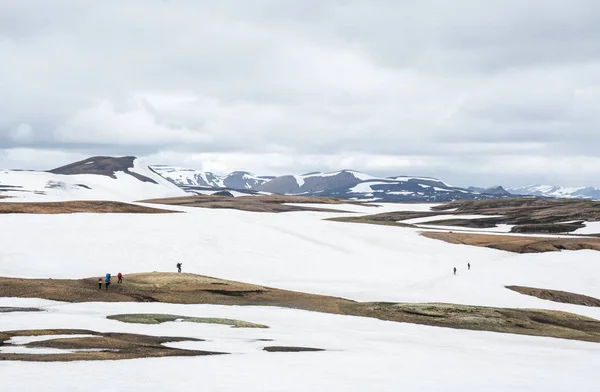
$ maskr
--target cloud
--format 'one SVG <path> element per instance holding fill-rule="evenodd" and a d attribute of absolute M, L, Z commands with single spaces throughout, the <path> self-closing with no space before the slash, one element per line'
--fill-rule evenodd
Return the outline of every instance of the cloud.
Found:
<path fill-rule="evenodd" d="M 269 174 L 350 168 L 386 175 L 411 174 L 438 176 L 460 185 L 520 184 L 547 181 L 571 185 L 600 185 L 598 177 L 588 165 L 594 165 L 600 142 L 597 133 L 600 126 L 600 52 L 596 43 L 600 41 L 600 3 L 593 0 L 474 1 L 363 1 L 263 0 L 252 1 L 135 0 L 86 3 L 70 0 L 36 4 L 36 13 L 30 12 L 32 1 L 0 1 L 0 56 L 3 60 L 0 87 L 0 166 L 17 165 L 40 168 L 57 166 L 78 155 L 143 155 L 150 162 L 181 164 L 220 172 L 243 169 Z"/>

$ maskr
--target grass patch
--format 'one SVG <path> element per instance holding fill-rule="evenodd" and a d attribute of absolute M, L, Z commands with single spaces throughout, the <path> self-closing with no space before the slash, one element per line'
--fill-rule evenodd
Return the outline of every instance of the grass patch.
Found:
<path fill-rule="evenodd" d="M 383 320 L 418 324 L 450 328 L 487 331 L 580 340 L 600 343 L 600 321 L 570 313 L 539 309 L 518 309 L 472 306 L 452 304 L 410 303 L 381 303 L 357 302 L 341 298 L 297 292 L 185 273 L 142 273 L 128 275 L 124 283 L 108 290 L 98 290 L 95 278 L 76 280 L 56 279 L 51 286 L 43 279 L 28 279 L 0 278 L 0 296 L 13 297 L 41 298 L 71 302 L 142 302 L 150 299 L 155 302 L 193 304 L 211 304 L 245 306 L 273 306 L 336 314 L 367 317 Z M 177 320 L 185 317 L 173 315 L 141 315 L 144 323 L 153 323 Z M 132 322 L 140 322 L 140 315 L 133 315 Z M 215 283 L 219 284 L 218 292 L 214 291 Z M 227 295 L 229 291 L 236 295 Z"/>
<path fill-rule="evenodd" d="M 229 325 L 234 328 L 268 328 L 268 326 L 253 323 L 240 320 L 221 318 L 205 318 L 191 317 L 167 314 L 120 314 L 107 316 L 108 319 L 116 320 L 127 323 L 150 324 L 161 324 L 161 323 L 178 321 L 185 322 L 209 324 Z"/>

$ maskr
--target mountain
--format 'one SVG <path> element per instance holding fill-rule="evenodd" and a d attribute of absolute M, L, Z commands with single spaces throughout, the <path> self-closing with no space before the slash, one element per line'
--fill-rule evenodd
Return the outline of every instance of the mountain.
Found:
<path fill-rule="evenodd" d="M 175 184 L 188 191 L 197 193 L 202 191 L 221 190 L 235 190 L 250 194 L 257 193 L 253 190 L 276 177 L 270 176 L 256 176 L 252 173 L 241 171 L 235 171 L 225 176 L 220 176 L 210 172 L 206 172 L 166 165 L 152 165 L 150 168 L 172 183 Z"/>
<path fill-rule="evenodd" d="M 276 193 L 282 193 L 324 196 L 360 200 L 366 200 L 388 202 L 434 202 L 455 200 L 496 198 L 497 196 L 468 191 L 467 189 L 452 186 L 438 179 L 426 177 L 399 176 L 395 177 L 377 177 L 355 171 L 343 170 L 338 172 L 328 173 L 311 173 L 300 176 L 290 176 L 279 177 L 259 187 L 258 189 Z M 296 179 L 296 184 L 290 181 L 290 177 Z"/>
<path fill-rule="evenodd" d="M 185 191 L 163 178 L 135 157 L 114 157 L 98 156 L 47 171 L 32 171 L 6 170 L 0 171 L 0 196 L 6 196 L 17 199 L 31 199 L 47 201 L 61 200 L 90 199 L 132 201 L 153 198 L 182 196 L 187 195 Z"/>
<path fill-rule="evenodd" d="M 541 197 L 562 198 L 589 199 L 590 200 L 600 200 L 600 189 L 592 187 L 567 187 L 543 185 L 531 185 L 529 186 L 514 188 L 507 188 L 508 191 L 515 195 L 528 195 Z"/>
<path fill-rule="evenodd" d="M 499 186 L 494 186 L 489 188 L 469 187 L 466 189 L 472 192 L 485 194 L 492 195 L 504 196 L 508 197 L 513 195 L 501 186 L 497 185 Z"/>
<path fill-rule="evenodd" d="M 237 171 L 225 176 L 218 176 L 213 173 L 162 165 L 153 165 L 152 169 L 170 181 L 189 192 L 198 193 L 209 193 L 219 190 L 237 191 L 246 194 L 266 193 L 317 196 L 326 196 L 350 199 L 404 202 L 409 201 L 445 201 L 463 199 L 486 199 L 508 196 L 506 191 L 502 192 L 498 189 L 487 191 L 476 192 L 453 186 L 434 178 L 402 176 L 394 177 L 378 177 L 352 170 L 343 170 L 329 173 L 315 172 L 300 175 L 266 176 L 257 176 L 247 172 Z"/>

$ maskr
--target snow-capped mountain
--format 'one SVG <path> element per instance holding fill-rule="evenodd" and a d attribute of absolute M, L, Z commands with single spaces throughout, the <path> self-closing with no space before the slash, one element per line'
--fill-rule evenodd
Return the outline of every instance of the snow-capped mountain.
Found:
<path fill-rule="evenodd" d="M 257 176 L 247 172 L 237 171 L 225 176 L 219 176 L 212 173 L 163 165 L 157 165 L 150 167 L 155 171 L 170 181 L 190 192 L 199 193 L 224 189 L 241 191 L 247 194 L 252 194 L 258 192 L 279 194 L 325 196 L 361 200 L 396 201 L 442 201 L 462 199 L 481 199 L 501 197 L 505 194 L 474 191 L 452 186 L 435 178 L 405 176 L 389 177 L 379 177 L 351 170 L 343 170 L 329 173 L 315 172 L 299 175 L 285 175 L 277 177 L 269 176 Z"/>
<path fill-rule="evenodd" d="M 254 174 L 242 171 L 236 171 L 224 176 L 220 176 L 210 172 L 204 172 L 196 170 L 177 167 L 166 165 L 153 165 L 149 167 L 163 177 L 176 185 L 186 188 L 193 188 L 197 187 L 202 188 L 248 190 L 252 190 L 274 178 L 272 177 L 255 176 Z"/>
<path fill-rule="evenodd" d="M 282 194 L 307 195 L 314 195 L 356 199 L 375 199 L 383 201 L 391 200 L 426 199 L 433 197 L 444 197 L 452 194 L 457 197 L 463 198 L 465 194 L 470 194 L 467 190 L 455 188 L 439 180 L 431 178 L 413 177 L 400 176 L 387 178 L 377 177 L 367 174 L 350 170 L 343 170 L 338 172 L 325 173 L 317 172 L 300 175 L 288 175 L 278 177 L 258 187 L 258 190 Z"/>
<path fill-rule="evenodd" d="M 324 196 L 361 200 L 386 201 L 392 202 L 421 201 L 442 201 L 462 199 L 474 199 L 493 198 L 493 196 L 476 192 L 472 192 L 462 188 L 452 186 L 436 178 L 403 176 L 391 177 L 378 177 L 363 173 L 349 170 L 343 170 L 338 172 L 326 173 L 310 173 L 299 176 L 286 176 L 278 177 L 258 187 L 259 190 L 277 193 Z"/>
<path fill-rule="evenodd" d="M 491 187 L 487 188 L 473 187 L 472 186 L 467 188 L 468 190 L 472 192 L 490 194 L 492 195 L 511 196 L 511 193 L 509 192 L 503 187 L 499 185 L 498 185 Z"/>
<path fill-rule="evenodd" d="M 514 188 L 506 188 L 509 192 L 515 195 L 528 195 L 541 197 L 562 198 L 587 199 L 592 200 L 600 200 L 600 189 L 592 187 L 567 187 L 543 185 L 531 185 L 529 186 Z"/>
<path fill-rule="evenodd" d="M 94 157 L 48 171 L 0 170 L 0 196 L 10 196 L 9 202 L 18 199 L 49 201 L 93 199 L 102 200 L 133 201 L 153 198 L 185 196 L 186 192 L 157 174 L 137 158 L 129 156 L 117 158 L 113 157 Z"/>

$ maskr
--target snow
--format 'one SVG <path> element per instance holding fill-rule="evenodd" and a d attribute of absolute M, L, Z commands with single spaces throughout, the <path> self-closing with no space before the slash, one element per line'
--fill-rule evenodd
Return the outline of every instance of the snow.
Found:
<path fill-rule="evenodd" d="M 21 345 L 25 345 L 30 343 L 48 340 L 55 339 L 81 338 L 94 337 L 94 335 L 84 334 L 75 334 L 73 335 L 51 335 L 29 336 L 16 336 L 4 342 L 6 344 Z"/>
<path fill-rule="evenodd" d="M 5 315 L 3 322 L 6 329 L 63 328 L 68 322 L 69 328 L 91 329 L 102 332 L 120 332 L 208 339 L 204 342 L 167 343 L 166 346 L 227 352 L 232 355 L 140 359 L 117 361 L 90 361 L 43 363 L 2 361 L 0 371 L 11 377 L 3 377 L 3 391 L 79 391 L 86 385 L 100 385 L 103 391 L 166 391 L 197 390 L 220 391 L 395 391 L 399 390 L 420 391 L 564 391 L 576 387 L 578 391 L 589 392 L 597 390 L 597 382 L 593 376 L 600 350 L 599 344 L 567 340 L 440 328 L 279 308 L 127 303 L 93 303 L 75 304 L 54 303 L 45 305 L 48 311 L 37 315 L 13 313 Z M 226 317 L 266 324 L 270 329 L 237 329 L 219 325 L 184 323 L 167 323 L 156 325 L 125 324 L 105 317 L 115 313 L 164 313 L 203 317 Z M 306 353 L 266 353 L 261 348 L 271 345 L 294 346 L 323 348 L 329 351 Z M 3 303 L 20 304 L 18 299 L 2 299 Z M 271 343 L 258 339 L 274 339 Z"/>
<path fill-rule="evenodd" d="M 12 197 L 2 202 L 21 201 L 52 201 L 75 200 L 102 200 L 131 201 L 154 198 L 184 196 L 189 194 L 152 171 L 139 160 L 134 160 L 134 167 L 129 171 L 148 177 L 157 183 L 144 182 L 124 172 L 115 173 L 116 179 L 107 176 L 90 174 L 76 175 L 62 175 L 45 172 L 25 171 L 0 171 L 0 184 L 6 185 L 21 186 L 23 189 L 9 190 L 0 194 Z"/>
<path fill-rule="evenodd" d="M 376 177 L 365 173 L 354 171 L 349 171 L 353 176 L 359 180 L 364 181 L 372 180 L 376 180 L 381 179 L 380 177 Z"/>
<path fill-rule="evenodd" d="M 29 348 L 23 346 L 30 343 L 54 339 L 65 339 L 94 337 L 94 335 L 76 334 L 71 335 L 52 335 L 30 336 L 15 336 L 10 339 L 3 342 L 5 344 L 0 346 L 0 353 L 27 354 L 60 354 L 89 351 L 103 351 L 100 349 L 59 349 L 53 348 L 33 347 Z M 28 327 L 23 327 L 22 329 L 28 329 Z"/>
<path fill-rule="evenodd" d="M 504 288 L 505 285 L 520 285 L 569 291 L 600 297 L 600 276 L 596 273 L 600 260 L 600 252 L 586 251 L 523 255 L 485 248 L 455 245 L 422 237 L 416 229 L 326 221 L 322 218 L 407 209 L 403 205 L 383 205 L 378 208 L 356 205 L 338 205 L 342 209 L 355 209 L 354 213 L 299 212 L 275 214 L 173 206 L 184 214 L 130 214 L 0 215 L 0 227 L 10 227 L 10 236 L 0 237 L 0 276 L 52 278 L 75 278 L 113 274 L 149 271 L 174 271 L 176 262 L 183 261 L 183 271 L 286 289 L 367 301 L 450 302 L 476 305 L 538 307 L 590 314 L 600 318 L 600 309 L 584 309 L 580 306 L 556 303 L 514 293 Z M 408 205 L 415 209 L 428 210 L 432 205 Z M 458 277 L 451 274 L 455 265 L 459 270 Z M 471 262 L 472 271 L 466 272 L 466 262 Z"/>
<path fill-rule="evenodd" d="M 594 195 L 599 193 L 600 190 L 592 187 L 565 187 L 553 185 L 530 185 L 522 187 L 510 188 L 506 189 L 513 194 L 531 195 L 551 197 L 565 198 L 594 199 Z"/>
<path fill-rule="evenodd" d="M 585 227 L 578 229 L 573 232 L 573 234 L 580 234 L 584 235 L 591 234 L 600 234 L 600 222 L 585 222 L 584 221 Z"/>
<path fill-rule="evenodd" d="M 298 185 L 298 187 L 302 187 L 304 184 L 305 183 L 304 176 L 294 175 L 294 177 Z"/>
<path fill-rule="evenodd" d="M 41 307 L 46 311 L 2 313 L 1 330 L 66 328 L 207 339 L 203 342 L 167 343 L 171 347 L 224 351 L 233 355 L 86 362 L 50 363 L 0 361 L 3 391 L 78 391 L 89 385 L 108 391 L 167 391 L 171 390 L 248 391 L 502 391 L 597 391 L 597 359 L 600 355 L 600 344 L 577 341 L 433 327 L 273 307 L 196 305 L 149 303 L 91 303 L 71 304 L 35 299 L 0 298 L 0 306 Z M 600 319 L 600 308 L 551 302 L 513 292 L 503 287 L 511 284 L 562 290 L 600 297 L 600 252 L 586 250 L 531 254 L 516 254 L 490 249 L 450 244 L 421 237 L 417 229 L 325 221 L 324 218 L 396 211 L 428 211 L 437 204 L 404 204 L 382 203 L 376 207 L 353 204 L 313 206 L 346 211 L 350 213 L 298 212 L 276 214 L 170 206 L 183 214 L 126 214 L 0 215 L 0 227 L 10 228 L 10 234 L 0 236 L 0 276 L 55 278 L 77 278 L 123 272 L 126 285 L 128 273 L 148 271 L 174 271 L 176 262 L 182 261 L 184 271 L 286 289 L 338 296 L 361 301 L 440 302 L 492 306 L 555 309 Z M 128 324 L 106 319 L 107 315 L 124 313 L 165 313 L 185 316 L 228 318 L 268 325 L 269 329 L 241 329 L 218 325 L 172 322 L 155 325 Z M 270 345 L 324 348 L 324 353 L 267 353 L 261 349 Z M 2 347 L 8 350 L 24 349 L 21 344 Z M 23 344 L 24 336 L 14 339 Z M 456 265 L 459 274 L 451 274 Z"/>
<path fill-rule="evenodd" d="M 377 190 L 372 190 L 372 186 L 389 184 L 389 182 L 363 182 L 365 183 L 360 183 L 349 190 L 350 193 L 366 193 L 377 192 Z"/>

